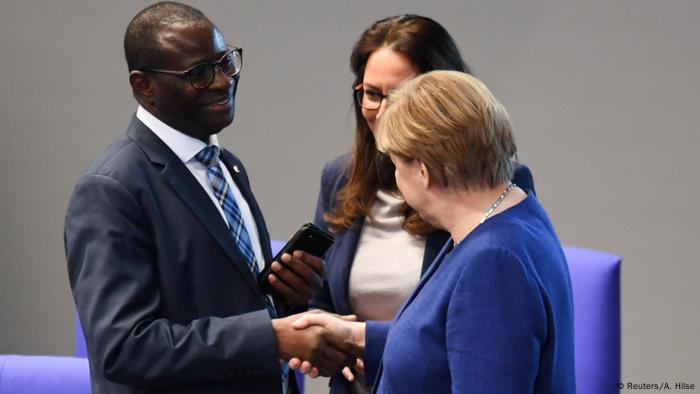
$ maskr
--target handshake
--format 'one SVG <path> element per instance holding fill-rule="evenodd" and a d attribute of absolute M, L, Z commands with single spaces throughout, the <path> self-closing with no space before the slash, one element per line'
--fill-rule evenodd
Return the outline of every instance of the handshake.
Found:
<path fill-rule="evenodd" d="M 324 376 L 331 376 L 342 370 L 343 374 L 348 380 L 352 381 L 354 376 L 349 367 L 356 366 L 362 373 L 363 367 L 362 357 L 364 353 L 365 337 L 365 323 L 355 322 L 355 316 L 340 316 L 317 310 L 306 312 L 272 320 L 273 329 L 277 338 L 277 347 L 280 358 L 288 361 L 290 369 L 298 369 L 311 377 Z"/>

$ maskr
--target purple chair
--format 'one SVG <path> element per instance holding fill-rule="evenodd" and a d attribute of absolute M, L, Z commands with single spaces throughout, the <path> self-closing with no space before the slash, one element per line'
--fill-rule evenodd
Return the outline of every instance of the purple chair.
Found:
<path fill-rule="evenodd" d="M 572 283 L 574 303 L 575 350 L 576 385 L 578 394 L 600 393 L 617 393 L 621 367 L 620 325 L 620 257 L 593 250 L 574 247 L 563 247 L 568 262 Z"/>
<path fill-rule="evenodd" d="M 38 394 L 90 394 L 91 390 L 88 364 L 87 359 L 83 358 L 56 356 L 0 355 L 0 394 L 23 394 L 27 393 Z"/>
<path fill-rule="evenodd" d="M 74 338 L 74 356 L 77 357 L 87 358 L 86 342 L 79 317 L 77 313 L 75 313 Z"/>

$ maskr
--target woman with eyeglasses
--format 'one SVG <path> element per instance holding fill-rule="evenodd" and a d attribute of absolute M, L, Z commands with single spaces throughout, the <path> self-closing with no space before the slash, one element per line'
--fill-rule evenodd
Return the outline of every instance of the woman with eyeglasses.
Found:
<path fill-rule="evenodd" d="M 442 25 L 429 18 L 416 15 L 400 15 L 379 20 L 366 30 L 355 44 L 350 61 L 355 78 L 353 88 L 356 129 L 351 152 L 328 163 L 323 170 L 315 218 L 315 224 L 334 233 L 337 241 L 326 254 L 327 274 L 324 286 L 310 303 L 311 307 L 339 314 L 356 314 L 359 320 L 392 320 L 398 309 L 449 237 L 449 233 L 437 229 L 420 217 L 417 212 L 408 206 L 396 185 L 394 175 L 395 167 L 387 157 L 376 149 L 374 133 L 377 120 L 385 109 L 387 95 L 406 81 L 432 70 L 450 70 L 470 72 L 452 38 Z M 337 374 L 331 381 L 331 393 L 366 392 L 367 386 L 360 375 L 352 384 Z M 525 166 L 515 164 L 513 182 L 523 189 L 534 191 L 532 176 Z"/>

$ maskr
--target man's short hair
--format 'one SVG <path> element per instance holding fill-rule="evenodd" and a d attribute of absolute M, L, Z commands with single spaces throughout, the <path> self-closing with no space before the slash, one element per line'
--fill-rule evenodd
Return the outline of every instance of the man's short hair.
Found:
<path fill-rule="evenodd" d="M 128 25 L 124 38 L 124 50 L 129 71 L 142 69 L 159 67 L 160 58 L 164 55 L 162 46 L 159 40 L 159 33 L 164 27 L 201 21 L 208 21 L 207 17 L 199 10 L 184 4 L 173 2 L 159 2 L 148 7 L 137 14 Z"/>

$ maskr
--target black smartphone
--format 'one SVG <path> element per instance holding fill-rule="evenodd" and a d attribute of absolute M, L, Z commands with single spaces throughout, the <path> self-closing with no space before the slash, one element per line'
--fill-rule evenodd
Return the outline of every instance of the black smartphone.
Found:
<path fill-rule="evenodd" d="M 263 292 L 276 296 L 280 296 L 269 282 L 268 277 L 271 272 L 271 265 L 272 261 L 277 261 L 281 264 L 285 264 L 281 260 L 281 256 L 285 253 L 291 253 L 296 250 L 300 250 L 318 257 L 322 257 L 334 241 L 334 237 L 324 230 L 316 226 L 312 223 L 306 223 L 300 228 L 275 256 L 272 260 L 266 264 L 265 269 L 258 275 L 258 285 Z"/>

